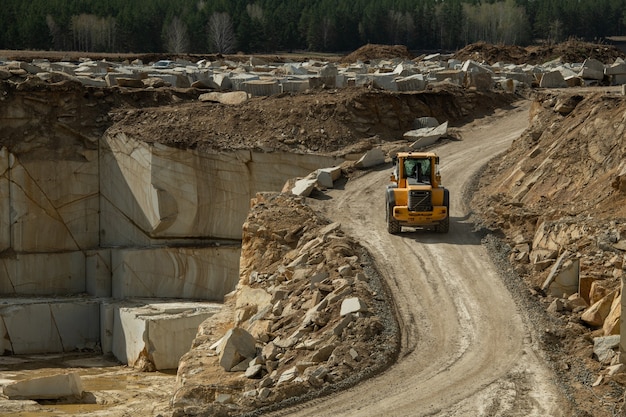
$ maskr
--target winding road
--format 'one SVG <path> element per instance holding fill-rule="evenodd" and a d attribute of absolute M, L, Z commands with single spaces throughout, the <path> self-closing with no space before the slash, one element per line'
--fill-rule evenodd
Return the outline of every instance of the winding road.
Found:
<path fill-rule="evenodd" d="M 570 413 L 549 369 L 534 349 L 524 312 L 519 309 L 500 277 L 485 248 L 467 220 L 469 207 L 462 198 L 471 178 L 493 157 L 507 148 L 528 125 L 529 102 L 521 102 L 460 128 L 461 139 L 438 147 L 436 151 L 441 157 L 441 171 L 444 185 L 451 191 L 451 231 L 444 235 L 423 231 L 406 231 L 400 235 L 388 235 L 384 216 L 384 191 L 391 170 L 374 171 L 347 183 L 344 189 L 331 192 L 323 210 L 370 251 L 389 286 L 396 308 L 401 331 L 402 346 L 398 362 L 385 372 L 348 390 L 270 414 L 274 416 L 429 416 L 566 416 Z"/>

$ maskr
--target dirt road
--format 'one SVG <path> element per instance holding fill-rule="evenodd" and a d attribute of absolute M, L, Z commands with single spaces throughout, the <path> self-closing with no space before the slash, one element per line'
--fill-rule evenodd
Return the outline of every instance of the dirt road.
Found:
<path fill-rule="evenodd" d="M 472 176 L 492 157 L 506 148 L 528 125 L 528 103 L 520 103 L 516 108 L 476 122 L 462 130 L 462 139 L 437 148 L 442 162 L 441 168 L 444 184 L 451 191 L 451 226 L 449 235 L 441 235 L 431 232 L 406 230 L 402 235 L 389 235 L 386 230 L 383 191 L 392 169 L 376 171 L 347 183 L 345 190 L 334 190 L 324 209 L 331 219 L 341 221 L 344 228 L 370 250 L 387 280 L 396 305 L 402 331 L 402 349 L 399 362 L 383 374 L 345 392 L 273 414 L 303 416 L 563 416 L 571 414 L 552 380 L 552 375 L 533 348 L 533 340 L 526 328 L 527 320 L 506 288 L 479 237 L 468 222 L 468 208 L 462 198 Z"/>

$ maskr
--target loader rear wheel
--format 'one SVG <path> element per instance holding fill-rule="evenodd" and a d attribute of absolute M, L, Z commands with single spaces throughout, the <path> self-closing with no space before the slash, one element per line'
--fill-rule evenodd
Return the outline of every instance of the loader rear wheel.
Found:
<path fill-rule="evenodd" d="M 387 216 L 387 224 L 388 232 L 391 234 L 399 234 L 401 231 L 401 227 L 399 223 L 393 216 L 393 207 L 388 205 L 387 208 L 386 212 Z"/>

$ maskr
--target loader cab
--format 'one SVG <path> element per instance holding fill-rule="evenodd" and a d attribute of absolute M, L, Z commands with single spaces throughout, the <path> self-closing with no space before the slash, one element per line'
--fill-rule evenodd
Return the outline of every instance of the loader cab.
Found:
<path fill-rule="evenodd" d="M 394 170 L 390 181 L 397 183 L 398 188 L 405 188 L 412 185 L 429 185 L 433 187 L 437 187 L 441 180 L 439 169 L 439 157 L 431 153 L 399 153 L 394 159 Z"/>

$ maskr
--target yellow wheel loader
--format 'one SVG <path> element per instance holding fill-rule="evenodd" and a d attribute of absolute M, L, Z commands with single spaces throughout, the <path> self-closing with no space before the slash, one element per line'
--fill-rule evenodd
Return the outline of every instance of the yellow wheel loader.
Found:
<path fill-rule="evenodd" d="M 417 228 L 433 228 L 437 232 L 446 234 L 449 230 L 449 191 L 441 185 L 441 177 L 439 171 L 439 157 L 433 152 L 400 152 L 393 158 L 394 164 L 394 170 L 391 176 L 391 181 L 386 190 L 386 220 L 389 233 L 396 234 L 402 232 L 402 226 Z"/>

